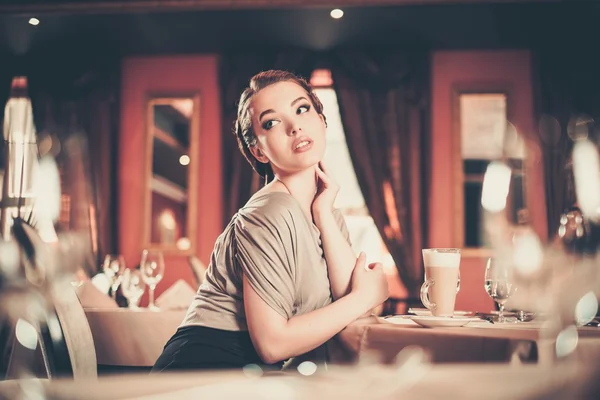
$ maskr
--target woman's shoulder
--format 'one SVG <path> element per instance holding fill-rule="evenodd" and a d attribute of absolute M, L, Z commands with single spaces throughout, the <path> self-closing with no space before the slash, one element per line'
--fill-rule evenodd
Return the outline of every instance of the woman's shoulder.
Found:
<path fill-rule="evenodd" d="M 269 217 L 286 216 L 290 216 L 294 217 L 300 210 L 296 200 L 289 193 L 277 191 L 270 191 L 255 194 L 242 208 L 239 213 L 243 215 L 253 214 L 252 215 Z"/>
<path fill-rule="evenodd" d="M 277 226 L 286 225 L 294 225 L 296 219 L 302 216 L 301 210 L 293 197 L 289 193 L 275 191 L 256 193 L 237 213 L 237 221 L 248 222 L 263 225 L 273 225 Z"/>

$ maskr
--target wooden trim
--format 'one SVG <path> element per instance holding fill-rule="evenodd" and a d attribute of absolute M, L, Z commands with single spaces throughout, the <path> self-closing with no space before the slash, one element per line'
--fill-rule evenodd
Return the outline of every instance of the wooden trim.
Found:
<path fill-rule="evenodd" d="M 547 3 L 558 2 L 563 0 L 161 0 L 101 1 L 84 0 L 80 1 L 70 0 L 39 2 L 14 0 L 10 3 L 4 2 L 0 6 L 0 14 L 14 14 L 29 15 L 33 13 L 37 15 L 52 14 L 81 14 L 114 13 L 160 12 L 214 10 L 259 9 L 312 8 L 354 7 L 425 5 L 456 4 L 507 3 Z"/>
<path fill-rule="evenodd" d="M 187 203 L 188 197 L 186 190 L 170 181 L 158 175 L 154 175 L 152 178 L 151 190 L 165 197 L 178 203 Z"/>
<path fill-rule="evenodd" d="M 154 116 L 152 111 L 152 105 L 150 101 L 144 102 L 143 116 L 145 117 L 144 132 L 145 137 L 144 160 L 144 174 L 143 178 L 145 182 L 143 189 L 143 206 L 144 208 L 142 224 L 142 239 L 140 245 L 140 252 L 148 247 L 151 240 L 151 191 L 153 175 L 152 171 L 153 159 L 153 135 L 148 133 L 152 132 L 154 125 Z"/>
<path fill-rule="evenodd" d="M 199 165 L 200 167 L 200 148 L 202 140 L 201 121 L 201 96 L 197 92 L 193 98 L 194 100 L 193 115 L 191 127 L 190 147 L 189 151 L 190 161 L 188 168 L 190 172 L 188 176 L 188 228 L 190 243 L 189 254 L 195 254 L 198 242 L 198 223 L 199 187 L 205 187 L 199 178 L 200 174 Z"/>
<path fill-rule="evenodd" d="M 196 92 L 177 92 L 170 95 L 166 94 L 148 93 L 144 111 L 145 119 L 145 131 L 146 136 L 144 153 L 145 159 L 144 178 L 145 182 L 144 193 L 143 231 L 140 242 L 140 251 L 145 249 L 162 251 L 166 254 L 190 255 L 195 254 L 198 240 L 197 232 L 198 198 L 198 188 L 200 184 L 198 180 L 199 173 L 198 166 L 199 161 L 200 131 L 200 107 L 201 95 Z M 166 245 L 151 243 L 151 190 L 154 177 L 152 171 L 152 157 L 154 133 L 161 130 L 156 130 L 154 126 L 154 116 L 152 110 L 154 104 L 166 103 L 170 100 L 183 98 L 193 99 L 194 106 L 190 126 L 190 137 L 188 153 L 190 158 L 190 163 L 188 164 L 187 209 L 186 229 L 187 237 L 190 241 L 190 247 L 186 250 L 181 250 L 172 245 Z M 177 144 L 178 148 L 182 147 Z"/>
<path fill-rule="evenodd" d="M 152 133 L 154 137 L 158 138 L 160 140 L 165 143 L 169 146 L 177 150 L 182 153 L 187 154 L 188 150 L 181 146 L 179 142 L 173 137 L 165 132 L 159 128 L 155 127 Z"/>
<path fill-rule="evenodd" d="M 461 94 L 484 94 L 488 93 L 499 94 L 504 94 L 506 97 L 506 108 L 507 120 L 512 120 L 514 115 L 513 106 L 511 101 L 514 91 L 512 83 L 501 81 L 475 81 L 471 82 L 458 82 L 454 84 L 451 95 L 452 129 L 452 159 L 454 183 L 454 247 L 463 249 L 469 255 L 489 250 L 482 248 L 465 248 L 464 238 L 465 234 L 464 225 L 465 221 L 464 198 L 464 182 L 467 180 L 464 173 L 461 144 L 460 98 Z"/>

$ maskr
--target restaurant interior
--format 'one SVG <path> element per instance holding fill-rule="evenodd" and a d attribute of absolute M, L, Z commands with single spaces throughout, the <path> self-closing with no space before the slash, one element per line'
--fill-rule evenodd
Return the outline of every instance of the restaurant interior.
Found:
<path fill-rule="evenodd" d="M 0 399 L 152 399 L 175 398 L 296 399 L 306 398 L 361 399 L 492 399 L 598 399 L 600 387 L 600 165 L 600 105 L 599 0 L 5 0 L 0 7 L 0 126 L 3 132 L 0 161 Z M 214 244 L 237 212 L 265 183 L 240 152 L 234 131 L 240 97 L 253 75 L 271 69 L 291 71 L 307 79 L 322 103 L 327 121 L 323 165 L 340 188 L 334 205 L 343 215 L 353 252 L 382 265 L 390 296 L 367 316 L 354 321 L 326 342 L 327 360 L 301 359 L 274 373 L 254 364 L 235 369 L 148 374 L 169 339 L 177 331 L 198 291 L 212 274 Z M 440 269 L 430 264 L 443 258 L 452 264 L 450 312 L 443 315 Z"/>

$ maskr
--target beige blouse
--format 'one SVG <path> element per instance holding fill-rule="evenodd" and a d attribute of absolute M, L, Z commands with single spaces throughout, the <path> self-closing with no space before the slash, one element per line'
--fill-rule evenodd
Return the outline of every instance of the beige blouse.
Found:
<path fill-rule="evenodd" d="M 254 196 L 245 206 L 236 213 L 216 242 L 204 283 L 200 286 L 181 326 L 198 325 L 232 331 L 247 330 L 242 291 L 242 275 L 246 275 L 249 282 L 260 297 L 272 308 L 286 319 L 312 311 L 330 304 L 332 300 L 326 262 L 321 245 L 320 233 L 315 225 L 306 215 L 295 198 L 284 192 L 271 192 Z M 349 240 L 348 231 L 340 212 L 335 210 L 336 219 L 343 234 Z"/>

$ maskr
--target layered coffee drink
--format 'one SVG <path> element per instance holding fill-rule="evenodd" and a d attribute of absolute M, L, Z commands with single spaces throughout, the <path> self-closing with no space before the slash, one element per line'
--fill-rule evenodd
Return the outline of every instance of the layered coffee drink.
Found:
<path fill-rule="evenodd" d="M 459 270 L 461 254 L 459 249 L 422 249 L 425 271 L 425 281 L 421 290 L 421 299 L 425 306 L 431 311 L 433 316 L 453 316 L 459 276 Z"/>

